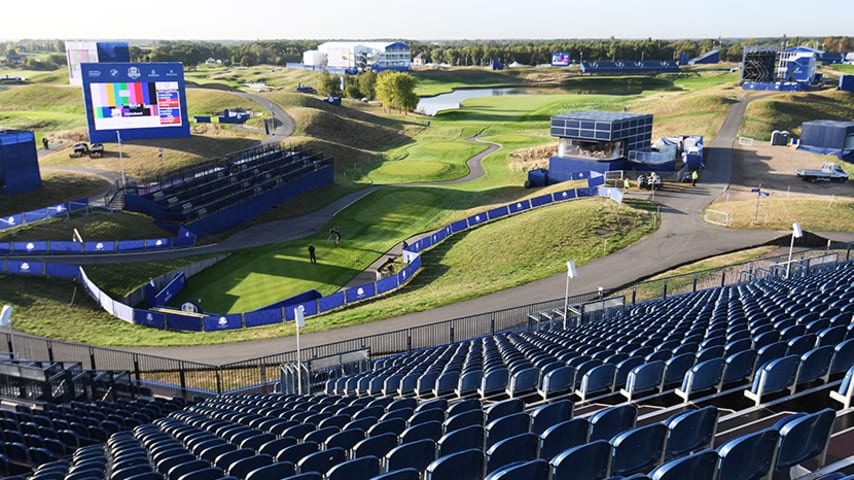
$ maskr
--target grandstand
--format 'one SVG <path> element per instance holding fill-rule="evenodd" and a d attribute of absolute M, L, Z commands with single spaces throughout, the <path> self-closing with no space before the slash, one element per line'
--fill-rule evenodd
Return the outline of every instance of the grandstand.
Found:
<path fill-rule="evenodd" d="M 581 61 L 581 69 L 582 73 L 612 75 L 637 74 L 651 74 L 679 72 L 679 66 L 672 60 L 646 60 L 642 61 L 595 61 L 591 62 Z"/>
<path fill-rule="evenodd" d="M 124 205 L 126 209 L 150 215 L 165 228 L 176 232 L 181 225 L 197 236 L 211 235 L 244 223 L 267 210 L 306 191 L 333 183 L 333 161 L 307 151 L 296 149 L 286 150 L 276 145 L 262 145 L 235 153 L 222 160 L 210 161 L 166 179 L 153 182 L 136 182 L 124 190 Z"/>
<path fill-rule="evenodd" d="M 624 306 L 601 300 L 600 309 L 590 311 L 553 309 L 531 314 L 539 320 L 521 328 L 371 359 L 354 353 L 354 369 L 333 368 L 325 380 L 308 376 L 301 383 L 315 392 L 302 395 L 286 392 L 294 383 L 285 377 L 280 393 L 239 393 L 196 398 L 187 404 L 178 399 L 149 399 L 150 392 L 136 391 L 141 398 L 119 401 L 77 400 L 58 402 L 3 389 L 5 401 L 18 403 L 13 412 L 4 401 L 4 445 L 0 473 L 15 479 L 183 480 L 246 479 L 492 479 L 718 479 L 849 478 L 854 471 L 851 398 L 854 393 L 854 263 L 845 261 L 796 268 L 788 279 L 779 267 L 750 271 L 751 280 Z M 8 359 L 2 365 L 10 376 L 26 361 Z"/>

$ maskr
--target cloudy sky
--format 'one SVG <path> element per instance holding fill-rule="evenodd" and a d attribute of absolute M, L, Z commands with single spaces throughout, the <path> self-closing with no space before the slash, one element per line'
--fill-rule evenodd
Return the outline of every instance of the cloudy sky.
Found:
<path fill-rule="evenodd" d="M 4 3 L 0 13 L 0 39 L 152 39 L 175 40 L 336 39 L 545 39 L 568 38 L 701 38 L 854 35 L 854 0 L 826 0 L 819 2 L 784 0 L 658 0 L 529 0 L 519 1 L 497 0 L 369 0 L 353 1 L 331 0 L 254 0 L 231 2 L 223 0 L 144 0 L 140 1 L 114 0 L 44 0 L 33 2 L 16 0 Z"/>

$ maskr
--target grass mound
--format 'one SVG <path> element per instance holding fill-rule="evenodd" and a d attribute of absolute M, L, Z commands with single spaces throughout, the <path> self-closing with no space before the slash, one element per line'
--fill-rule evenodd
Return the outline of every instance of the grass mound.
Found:
<path fill-rule="evenodd" d="M 77 87 L 46 85 L 39 84 L 37 85 L 28 85 L 0 90 L 0 111 L 33 111 L 63 113 L 83 115 L 84 111 L 81 89 Z"/>
<path fill-rule="evenodd" d="M 832 90 L 816 92 L 790 93 L 774 95 L 768 98 L 756 100 L 749 104 L 739 134 L 757 139 L 770 140 L 772 130 L 787 130 L 798 136 L 801 131 L 801 124 L 805 121 L 821 119 L 840 120 L 850 120 L 854 115 L 854 96 L 847 92 Z"/>
<path fill-rule="evenodd" d="M 0 195 L 0 216 L 35 210 L 78 198 L 103 194 L 110 187 L 110 182 L 102 178 L 92 175 L 45 170 L 42 173 L 42 188 L 36 191 L 13 195 Z M 63 239 L 70 239 L 70 232 L 63 237 Z M 32 239 L 40 239 L 36 237 Z"/>
<path fill-rule="evenodd" d="M 296 123 L 298 133 L 334 143 L 359 149 L 366 149 L 379 151 L 388 148 L 401 145 L 412 140 L 398 131 L 393 129 L 353 118 L 348 115 L 335 113 L 319 109 L 302 107 L 289 109 L 289 113 Z"/>

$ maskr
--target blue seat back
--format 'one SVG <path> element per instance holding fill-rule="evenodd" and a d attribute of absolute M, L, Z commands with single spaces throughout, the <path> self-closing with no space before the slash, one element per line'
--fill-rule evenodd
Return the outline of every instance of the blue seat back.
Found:
<path fill-rule="evenodd" d="M 393 471 L 379 475 L 373 477 L 372 480 L 421 480 L 420 471 L 413 468 L 402 469 Z"/>
<path fill-rule="evenodd" d="M 377 458 L 372 456 L 366 456 L 340 463 L 330 468 L 325 476 L 325 480 L 369 480 L 379 474 L 379 462 Z"/>
<path fill-rule="evenodd" d="M 613 388 L 616 368 L 613 364 L 604 364 L 596 366 L 584 374 L 580 383 L 580 390 L 585 396 L 597 393 L 610 391 Z"/>
<path fill-rule="evenodd" d="M 719 413 L 717 408 L 713 406 L 708 406 L 698 410 L 692 410 L 674 415 L 664 422 L 667 429 L 667 435 L 664 459 L 667 460 L 709 447 L 714 437 Z"/>
<path fill-rule="evenodd" d="M 482 480 L 484 468 L 484 455 L 482 450 L 474 449 L 470 449 L 444 456 L 436 460 L 427 466 L 425 477 L 426 480 Z"/>
<path fill-rule="evenodd" d="M 546 429 L 540 436 L 540 457 L 544 459 L 550 459 L 562 451 L 586 443 L 588 438 L 589 430 L 589 424 L 586 418 L 575 418 L 562 422 L 558 423 Z"/>
<path fill-rule="evenodd" d="M 854 366 L 854 338 L 849 338 L 836 345 L 834 356 L 831 366 L 830 373 L 835 374 L 847 371 L 850 367 Z"/>
<path fill-rule="evenodd" d="M 753 375 L 756 364 L 757 355 L 755 350 L 750 349 L 734 353 L 727 357 L 722 381 L 723 385 L 740 382 Z"/>
<path fill-rule="evenodd" d="M 540 479 L 538 480 L 548 479 L 549 473 L 549 464 L 546 460 L 539 459 L 530 461 L 515 463 L 498 469 L 487 476 L 485 480 L 531 480 Z"/>
<path fill-rule="evenodd" d="M 400 436 L 400 443 L 406 443 L 418 440 L 427 439 L 437 442 L 443 433 L 442 424 L 438 421 L 432 421 L 411 426 L 402 432 Z"/>
<path fill-rule="evenodd" d="M 438 442 L 438 456 L 444 456 L 453 453 L 471 449 L 483 449 L 484 443 L 484 430 L 482 426 L 478 425 L 475 425 L 446 433 Z"/>
<path fill-rule="evenodd" d="M 564 366 L 555 369 L 549 372 L 544 376 L 540 390 L 545 397 L 557 393 L 565 392 L 573 388 L 575 377 L 575 367 Z"/>
<path fill-rule="evenodd" d="M 780 436 L 775 467 L 778 471 L 789 468 L 811 458 L 821 455 L 825 452 L 835 419 L 835 410 L 827 408 L 816 413 L 804 415 L 784 424 L 779 431 Z"/>
<path fill-rule="evenodd" d="M 652 467 L 659 464 L 662 460 L 667 429 L 662 423 L 655 423 L 646 426 L 633 428 L 616 435 L 610 441 L 612 449 L 611 475 L 625 475 L 647 470 Z"/>
<path fill-rule="evenodd" d="M 486 440 L 485 446 L 487 448 L 504 439 L 523 433 L 530 432 L 530 416 L 524 412 L 519 412 L 495 419 L 485 426 Z"/>
<path fill-rule="evenodd" d="M 501 440 L 490 447 L 486 453 L 486 472 L 489 473 L 516 462 L 530 461 L 536 459 L 538 454 L 538 449 L 539 437 L 532 433 L 528 432 Z"/>
<path fill-rule="evenodd" d="M 717 454 L 714 450 L 707 449 L 693 454 L 676 458 L 654 469 L 648 476 L 653 480 L 714 480 L 716 477 L 716 468 L 719 458 Z"/>
<path fill-rule="evenodd" d="M 688 394 L 705 391 L 716 388 L 721 384 L 725 363 L 725 359 L 719 357 L 707 360 L 697 364 L 690 369 L 686 374 L 680 389 Z"/>
<path fill-rule="evenodd" d="M 502 392 L 506 389 L 509 378 L 509 369 L 503 368 L 497 368 L 486 372 L 482 379 L 479 391 L 484 396 Z"/>
<path fill-rule="evenodd" d="M 602 480 L 608 476 L 611 448 L 610 444 L 604 440 L 598 440 L 564 451 L 556 456 L 550 461 L 552 468 L 552 480 Z"/>
<path fill-rule="evenodd" d="M 627 404 L 607 408 L 600 411 L 589 417 L 590 429 L 587 439 L 591 442 L 598 440 L 609 440 L 615 435 L 623 431 L 634 427 L 637 416 L 638 408 L 633 404 Z"/>
<path fill-rule="evenodd" d="M 353 458 L 365 456 L 374 456 L 382 459 L 388 451 L 398 445 L 398 436 L 392 433 L 386 433 L 379 435 L 369 437 L 355 444 L 352 449 Z"/>
<path fill-rule="evenodd" d="M 662 384 L 665 387 L 669 385 L 681 384 L 687 371 L 694 365 L 695 358 L 694 354 L 689 352 L 676 355 L 666 362 Z"/>
<path fill-rule="evenodd" d="M 572 419 L 574 404 L 568 400 L 560 400 L 543 405 L 536 408 L 530 412 L 531 420 L 531 431 L 538 435 L 542 434 L 548 428 L 561 422 Z"/>
<path fill-rule="evenodd" d="M 718 478 L 733 480 L 748 480 L 757 479 L 767 475 L 771 468 L 779 433 L 774 429 L 767 429 L 730 440 L 719 447 L 717 451 L 720 458 L 718 469 Z"/>
<path fill-rule="evenodd" d="M 834 349 L 830 345 L 813 349 L 801 355 L 797 378 L 797 383 L 802 384 L 812 382 L 824 377 L 828 374 L 833 357 Z"/>
<path fill-rule="evenodd" d="M 508 394 L 514 396 L 533 391 L 536 389 L 539 379 L 539 369 L 531 367 L 515 372 L 511 377 L 507 389 Z"/>
<path fill-rule="evenodd" d="M 788 389 L 794 384 L 796 373 L 801 359 L 794 355 L 770 361 L 761 367 L 757 372 L 751 390 L 754 394 L 764 395 L 781 391 Z"/>
<path fill-rule="evenodd" d="M 661 385 L 665 366 L 665 362 L 658 360 L 639 365 L 630 371 L 626 385 L 626 390 L 633 394 L 648 392 L 659 389 Z"/>
<path fill-rule="evenodd" d="M 282 478 L 286 478 L 295 474 L 295 465 L 291 462 L 279 462 L 257 468 L 247 473 L 245 480 L 277 480 Z"/>
<path fill-rule="evenodd" d="M 346 452 L 340 448 L 332 448 L 313 453 L 306 456 L 297 462 L 297 466 L 300 473 L 317 472 L 324 475 L 330 468 L 347 460 Z"/>
<path fill-rule="evenodd" d="M 484 409 L 484 423 L 487 424 L 499 418 L 524 411 L 524 402 L 518 399 L 509 399 L 494 403 L 485 408 Z"/>

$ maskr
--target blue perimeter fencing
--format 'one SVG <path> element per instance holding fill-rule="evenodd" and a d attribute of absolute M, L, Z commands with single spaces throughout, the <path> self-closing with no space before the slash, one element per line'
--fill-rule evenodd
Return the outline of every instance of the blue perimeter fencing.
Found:
<path fill-rule="evenodd" d="M 89 198 L 81 198 L 83 199 L 74 200 L 41 209 L 20 213 L 0 217 L 0 230 L 18 227 L 24 225 L 38 222 L 64 215 L 69 215 L 81 210 L 85 210 L 89 208 Z"/>
<path fill-rule="evenodd" d="M 118 253 L 186 248 L 195 246 L 197 236 L 182 227 L 175 238 L 165 238 L 130 240 L 88 241 L 81 242 L 75 241 L 25 241 L 0 243 L 0 255 L 20 255 L 71 254 L 75 255 L 86 254 Z"/>
<path fill-rule="evenodd" d="M 130 323 L 171 330 L 208 331 L 243 328 L 280 323 L 294 320 L 294 309 L 302 305 L 306 318 L 374 298 L 401 288 L 422 268 L 420 253 L 440 243 L 453 234 L 473 228 L 485 222 L 550 204 L 579 198 L 596 196 L 605 197 L 620 203 L 623 195 L 618 188 L 588 187 L 564 190 L 494 208 L 453 223 L 428 234 L 404 248 L 403 257 L 409 264 L 394 275 L 374 282 L 343 290 L 327 296 L 290 305 L 234 314 L 190 313 L 169 309 L 135 309 L 111 298 L 88 278 L 81 267 L 66 265 L 57 265 L 41 262 L 25 262 L 6 260 L 0 273 L 23 275 L 59 276 L 69 278 L 80 279 L 89 295 L 101 304 L 104 309 L 113 315 Z M 593 183 L 599 179 L 594 177 Z"/>

